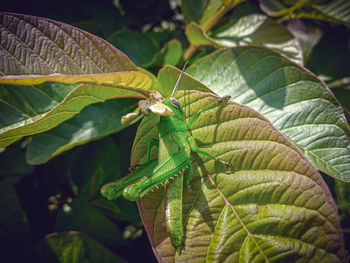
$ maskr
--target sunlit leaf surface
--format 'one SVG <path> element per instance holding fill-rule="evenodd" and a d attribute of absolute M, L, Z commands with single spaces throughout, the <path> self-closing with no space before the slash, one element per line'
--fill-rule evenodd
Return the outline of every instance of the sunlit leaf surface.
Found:
<path fill-rule="evenodd" d="M 348 126 L 341 107 L 325 84 L 305 69 L 295 64 L 278 54 L 268 49 L 252 47 L 241 47 L 221 50 L 200 60 L 189 68 L 186 72 L 205 84 L 213 91 L 221 96 L 230 95 L 233 100 L 253 108 L 270 120 L 273 124 L 277 128 L 298 146 L 312 163 L 317 168 L 336 178 L 346 181 L 350 181 L 350 139 Z"/>
<path fill-rule="evenodd" d="M 200 149 L 232 163 L 231 169 L 204 156 L 199 156 L 203 161 L 202 167 L 206 172 L 201 169 L 198 162 L 194 159 L 194 174 L 190 182 L 190 188 L 184 185 L 183 198 L 183 218 L 185 234 L 185 244 L 181 254 L 175 253 L 165 230 L 164 187 L 146 196 L 138 202 L 143 221 L 158 259 L 162 262 L 339 262 L 345 262 L 342 234 L 338 220 L 336 207 L 327 186 L 317 171 L 300 151 L 283 135 L 274 128 L 267 119 L 250 108 L 232 102 L 228 104 L 220 105 L 202 114 L 196 121 L 191 129 Z M 158 136 L 157 118 L 144 118 L 138 130 L 133 149 L 133 164 L 145 162 L 147 141 Z M 188 119 L 205 106 L 216 102 L 217 98 L 208 93 L 190 92 L 186 91 L 176 94 Z M 152 158 L 156 158 L 157 154 L 154 150 Z"/>

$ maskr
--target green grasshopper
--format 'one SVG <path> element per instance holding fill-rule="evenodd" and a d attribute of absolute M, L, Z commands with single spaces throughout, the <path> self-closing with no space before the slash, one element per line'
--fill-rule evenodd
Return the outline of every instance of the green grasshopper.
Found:
<path fill-rule="evenodd" d="M 186 124 L 186 119 L 179 102 L 174 96 L 185 68 L 186 63 L 180 74 L 170 98 L 164 99 L 161 103 L 169 108 L 166 114 L 160 116 L 159 129 L 159 141 L 152 139 L 148 142 L 146 159 L 146 163 L 128 175 L 116 181 L 107 184 L 102 187 L 101 192 L 103 196 L 110 200 L 118 197 L 121 195 L 128 200 L 133 201 L 140 199 L 148 193 L 162 186 L 167 187 L 165 203 L 166 228 L 173 246 L 181 253 L 184 237 L 182 219 L 182 208 L 183 180 L 185 171 L 188 171 L 187 186 L 193 174 L 192 155 L 203 155 L 220 162 L 230 168 L 231 164 L 198 149 L 195 139 L 191 133 L 190 127 L 202 113 L 214 107 L 219 103 L 226 101 L 231 97 L 225 96 L 216 103 L 207 106 L 198 111 Z M 158 160 L 150 160 L 150 154 L 152 146 L 158 146 Z"/>

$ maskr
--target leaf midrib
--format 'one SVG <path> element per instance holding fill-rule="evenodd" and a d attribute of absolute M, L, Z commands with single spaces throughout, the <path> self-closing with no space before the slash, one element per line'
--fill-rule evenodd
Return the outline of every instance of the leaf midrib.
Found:
<path fill-rule="evenodd" d="M 215 188 L 216 188 L 216 190 L 223 199 L 225 203 L 225 204 L 229 206 L 233 212 L 235 216 L 239 221 L 243 228 L 246 232 L 247 233 L 247 237 L 245 238 L 251 237 L 256 246 L 267 262 L 270 262 L 266 255 L 265 254 L 262 249 L 257 242 L 255 238 L 253 233 L 250 232 L 241 218 L 236 211 L 234 205 L 233 205 L 228 201 L 226 197 L 221 191 L 212 178 L 212 175 L 206 172 L 205 172 L 207 177 Z"/>

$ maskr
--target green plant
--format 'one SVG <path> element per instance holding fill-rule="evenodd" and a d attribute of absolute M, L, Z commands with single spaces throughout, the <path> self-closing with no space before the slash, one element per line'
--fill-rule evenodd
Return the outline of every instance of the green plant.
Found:
<path fill-rule="evenodd" d="M 88 1 L 85 6 L 95 20 L 86 22 L 68 21 L 105 38 L 110 42 L 68 24 L 34 16 L 1 12 L 0 87 L 1 209 L 0 234 L 4 252 L 19 260 L 29 256 L 41 261 L 102 262 L 137 261 L 125 248 L 140 240 L 143 222 L 157 261 L 274 262 L 346 262 L 346 250 L 343 239 L 349 226 L 348 183 L 350 176 L 350 135 L 347 121 L 349 102 L 349 29 L 350 17 L 346 0 L 324 1 L 252 1 L 185 0 L 181 3 L 154 0 L 145 2 L 107 1 L 101 5 Z M 120 198 L 112 201 L 104 199 L 99 192 L 102 185 L 128 174 L 129 156 L 136 175 L 145 172 L 138 166 L 147 162 L 151 167 L 177 152 L 169 140 L 161 147 L 148 147 L 149 143 L 159 138 L 159 116 L 151 112 L 150 107 L 160 103 L 157 91 L 164 97 L 169 97 L 180 72 L 175 66 L 181 67 L 188 60 L 190 65 L 184 73 L 176 95 L 187 123 L 194 118 L 189 131 L 199 150 L 208 154 L 191 157 L 193 174 L 189 183 L 169 184 L 174 194 L 183 198 L 174 200 L 183 206 L 166 209 L 165 187 L 155 189 L 137 202 L 141 220 L 133 203 Z M 169 234 L 180 233 L 179 226 L 166 232 L 166 211 L 174 212 L 182 219 L 183 247 L 179 252 L 171 244 Z M 231 96 L 231 102 L 216 105 L 217 96 Z M 233 165 L 229 169 L 209 156 L 222 159 Z M 339 204 L 339 222 L 335 203 Z M 329 88 L 339 97 L 340 104 Z M 46 219 L 51 224 L 40 224 Z"/>

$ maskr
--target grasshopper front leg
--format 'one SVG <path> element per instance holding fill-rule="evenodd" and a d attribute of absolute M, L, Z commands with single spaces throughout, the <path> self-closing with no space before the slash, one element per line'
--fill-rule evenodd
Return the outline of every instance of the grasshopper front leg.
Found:
<path fill-rule="evenodd" d="M 188 144 L 190 145 L 191 151 L 197 154 L 203 155 L 208 157 L 219 162 L 220 162 L 226 166 L 227 168 L 232 167 L 232 164 L 210 154 L 206 152 L 199 150 L 199 149 L 194 138 L 192 136 L 187 138 Z M 203 108 L 194 114 L 189 121 L 188 120 L 187 126 L 189 130 L 195 121 L 199 118 L 202 113 L 215 107 L 219 104 L 224 103 L 225 103 L 232 97 L 228 95 L 217 100 L 217 102 L 209 105 Z M 187 183 L 188 185 L 189 183 L 190 177 L 189 176 Z"/>

